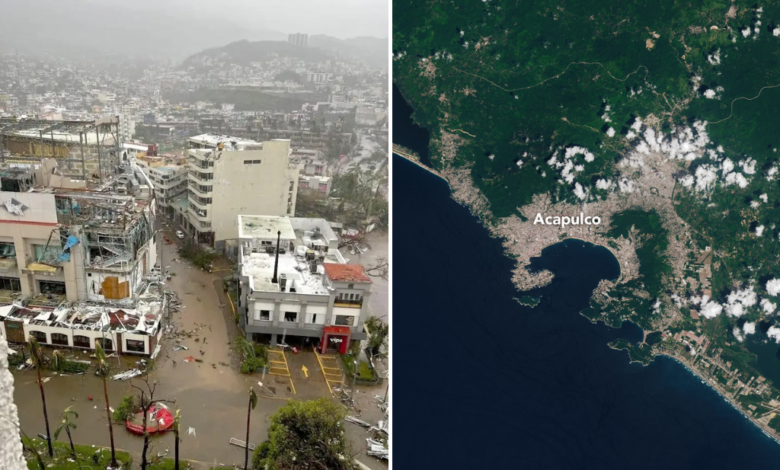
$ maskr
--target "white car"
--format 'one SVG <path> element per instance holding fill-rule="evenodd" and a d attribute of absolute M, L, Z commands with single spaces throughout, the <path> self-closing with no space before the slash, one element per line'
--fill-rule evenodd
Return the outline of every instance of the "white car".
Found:
<path fill-rule="evenodd" d="M 176 234 L 177 238 L 182 239 L 184 239 L 184 233 L 182 231 L 178 230 L 177 229 Z"/>

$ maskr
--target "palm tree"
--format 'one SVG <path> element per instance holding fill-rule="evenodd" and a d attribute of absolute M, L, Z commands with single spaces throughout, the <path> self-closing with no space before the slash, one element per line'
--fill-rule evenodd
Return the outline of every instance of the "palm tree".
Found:
<path fill-rule="evenodd" d="M 249 443 L 250 425 L 251 411 L 256 407 L 258 399 L 257 395 L 252 387 L 250 387 L 249 392 L 248 414 L 247 419 L 247 426 L 245 446 L 245 461 L 244 470 L 248 469 Z"/>
<path fill-rule="evenodd" d="M 180 410 L 176 410 L 175 414 L 174 419 L 173 429 L 175 438 L 175 451 L 174 455 L 175 465 L 174 470 L 180 470 L 179 463 L 179 448 L 180 436 L 179 432 L 180 422 Z"/>
<path fill-rule="evenodd" d="M 72 405 L 64 410 L 61 423 L 55 431 L 54 438 L 57 439 L 63 430 L 66 432 L 70 445 L 72 453 L 74 459 L 78 460 L 74 444 L 72 439 L 71 430 L 77 428 L 76 424 L 70 420 L 71 416 L 78 419 L 78 413 L 72 410 Z"/>
<path fill-rule="evenodd" d="M 96 341 L 97 373 L 101 376 L 103 383 L 104 394 L 108 425 L 110 438 L 111 452 L 111 467 L 114 468 L 118 467 L 115 450 L 113 431 L 110 408 L 107 391 L 107 387 L 106 383 L 108 374 L 110 370 L 110 366 L 107 362 L 105 353 L 100 343 Z"/>
<path fill-rule="evenodd" d="M 52 353 L 49 364 L 49 368 L 54 371 L 62 372 L 66 363 L 66 359 L 60 350 L 54 350 Z"/>
<path fill-rule="evenodd" d="M 37 371 L 38 383 L 41 395 L 46 431 L 46 435 L 48 447 L 48 452 L 50 457 L 53 458 L 53 449 L 51 439 L 46 403 L 45 396 L 41 374 L 41 370 L 43 366 L 44 360 L 43 352 L 41 347 L 37 341 L 33 336 L 29 336 L 30 351 L 30 355 Z"/>

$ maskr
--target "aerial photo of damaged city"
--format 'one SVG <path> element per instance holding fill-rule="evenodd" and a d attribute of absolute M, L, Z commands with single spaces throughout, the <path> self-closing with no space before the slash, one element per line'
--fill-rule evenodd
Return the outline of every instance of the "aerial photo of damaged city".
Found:
<path fill-rule="evenodd" d="M 448 462 L 489 462 L 500 468 L 641 468 L 774 468 L 780 457 L 780 122 L 780 6 L 777 2 L 715 1 L 462 1 L 449 2 L 394 0 L 392 51 L 393 79 L 394 227 L 425 222 L 403 209 L 406 193 L 436 201 L 428 231 L 450 234 L 437 239 L 443 253 L 420 261 L 425 279 L 439 279 L 436 267 L 453 267 L 451 252 L 459 247 L 457 267 L 465 279 L 426 283 L 427 295 L 456 296 L 448 311 L 447 344 L 457 345 L 460 360 L 451 384 L 439 382 L 436 388 L 460 387 L 465 376 L 477 375 L 473 394 L 491 390 L 490 403 L 476 404 L 467 391 L 448 398 L 471 409 L 464 425 L 489 429 L 484 438 L 469 433 L 470 442 L 448 434 Z M 408 278 L 398 257 L 394 289 L 413 299 L 417 279 Z M 397 422 L 394 462 L 404 458 L 406 425 Z M 393 305 L 400 318 L 421 312 L 400 299 Z M 404 363 L 404 351 L 395 351 L 395 360 Z"/>
<path fill-rule="evenodd" d="M 389 128 L 389 4 L 384 0 L 311 2 L 303 1 L 189 1 L 5 0 L 0 3 L 0 409 L 1 469 L 244 469 L 388 469 L 389 454 Z"/>

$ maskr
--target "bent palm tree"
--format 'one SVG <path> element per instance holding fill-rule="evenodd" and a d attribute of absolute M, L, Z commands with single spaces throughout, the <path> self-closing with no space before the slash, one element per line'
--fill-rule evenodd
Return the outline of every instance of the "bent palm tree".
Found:
<path fill-rule="evenodd" d="M 251 411 L 256 407 L 258 399 L 257 395 L 252 387 L 250 387 L 249 392 L 248 414 L 247 417 L 247 426 L 245 446 L 245 461 L 244 470 L 248 469 L 249 443 L 250 425 Z"/>
<path fill-rule="evenodd" d="M 57 439 L 63 430 L 66 432 L 68 438 L 72 453 L 74 459 L 78 460 L 74 444 L 72 439 L 71 430 L 77 428 L 76 423 L 70 420 L 71 416 L 78 419 L 78 413 L 72 409 L 72 405 L 64 410 L 61 423 L 55 431 L 54 438 Z"/>
<path fill-rule="evenodd" d="M 46 430 L 46 434 L 49 456 L 53 459 L 53 449 L 51 439 L 46 402 L 42 379 L 41 375 L 41 371 L 44 362 L 44 358 L 41 346 L 33 336 L 29 336 L 29 340 L 31 357 L 37 371 L 38 383 L 41 395 Z"/>
<path fill-rule="evenodd" d="M 111 467 L 114 468 L 118 467 L 115 450 L 113 431 L 110 408 L 107 391 L 107 387 L 106 382 L 110 367 L 107 362 L 105 353 L 100 343 L 96 343 L 97 370 L 103 382 L 104 395 L 110 439 L 111 451 Z"/>

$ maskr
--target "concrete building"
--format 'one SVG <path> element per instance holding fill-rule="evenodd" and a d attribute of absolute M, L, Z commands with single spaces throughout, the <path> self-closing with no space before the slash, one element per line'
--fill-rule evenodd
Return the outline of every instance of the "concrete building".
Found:
<path fill-rule="evenodd" d="M 155 198 L 160 212 L 172 218 L 174 210 L 173 204 L 178 198 L 185 197 L 188 190 L 188 165 L 182 162 L 178 162 L 164 157 L 151 157 L 139 156 L 136 161 L 142 170 L 148 177 L 152 183 L 155 191 Z"/>
<path fill-rule="evenodd" d="M 351 342 L 365 339 L 364 322 L 368 318 L 371 281 L 362 265 L 348 264 L 338 250 L 338 238 L 324 219 L 314 219 L 241 215 L 238 217 L 240 282 L 239 301 L 240 322 L 249 339 L 274 345 L 279 342 L 315 345 L 322 350 L 334 349 L 344 353 Z"/>
<path fill-rule="evenodd" d="M 204 134 L 187 140 L 188 171 L 188 197 L 185 229 L 188 233 L 200 243 L 206 243 L 222 251 L 239 237 L 238 215 L 246 213 L 279 216 L 294 216 L 298 183 L 299 167 L 290 160 L 290 140 L 278 140 L 259 142 L 226 136 Z"/>
<path fill-rule="evenodd" d="M 161 293 L 148 293 L 148 276 L 156 262 L 155 225 L 156 203 L 152 190 L 138 167 L 128 161 L 121 165 L 119 174 L 106 181 L 91 184 L 58 176 L 55 159 L 43 159 L 40 165 L 23 168 L 2 168 L 3 188 L 12 190 L 0 191 L 0 333 L 11 342 L 24 342 L 31 333 L 45 344 L 93 349 L 97 338 L 109 349 L 150 355 L 160 335 Z"/>
<path fill-rule="evenodd" d="M 300 33 L 294 33 L 288 35 L 288 43 L 298 46 L 303 47 L 307 47 L 308 41 L 308 35 Z"/>
<path fill-rule="evenodd" d="M 56 121 L 21 119 L 0 119 L 0 163 L 36 164 L 45 158 L 52 158 L 57 161 L 58 170 L 60 175 L 86 180 L 93 178 L 102 180 L 112 175 L 121 158 L 119 122 L 117 116 L 90 121 Z"/>
<path fill-rule="evenodd" d="M 332 178 L 329 176 L 315 176 L 301 175 L 299 181 L 299 190 L 306 190 L 311 191 L 321 197 L 328 197 L 332 188 Z"/>

